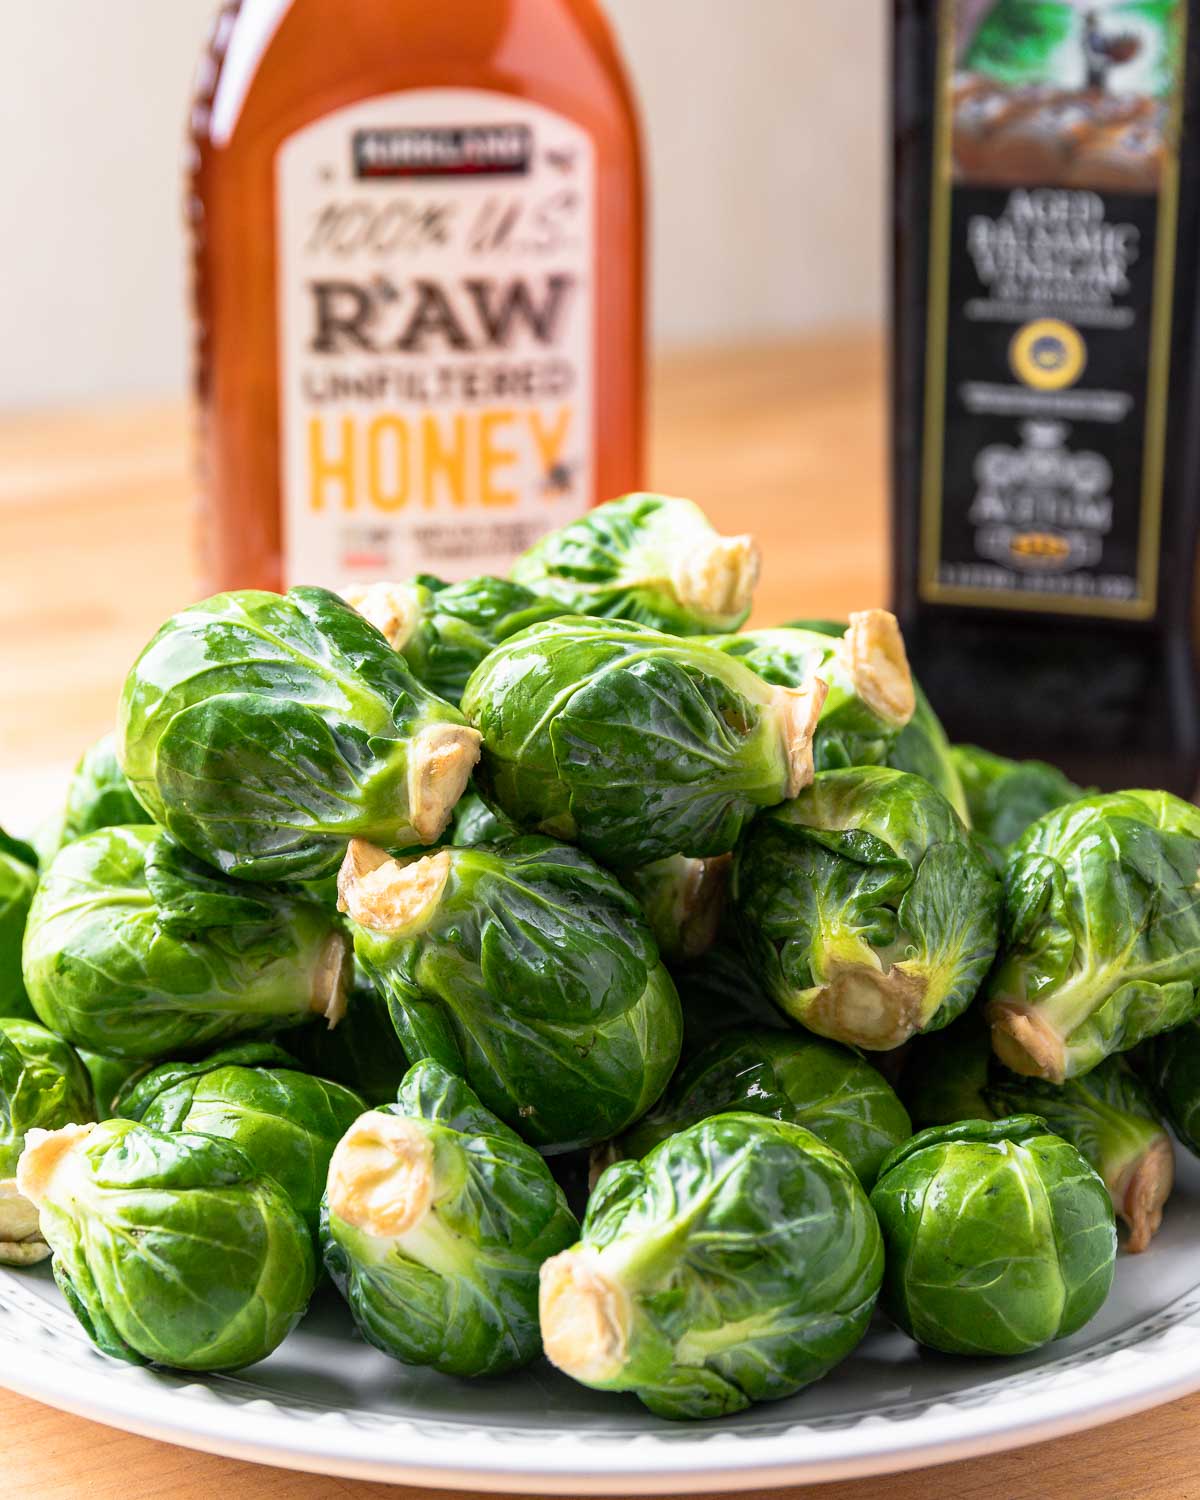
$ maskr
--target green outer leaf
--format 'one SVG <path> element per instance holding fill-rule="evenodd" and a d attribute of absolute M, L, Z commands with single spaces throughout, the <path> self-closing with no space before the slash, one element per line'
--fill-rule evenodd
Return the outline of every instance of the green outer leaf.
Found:
<path fill-rule="evenodd" d="M 701 857 L 728 853 L 757 809 L 782 801 L 789 777 L 778 692 L 744 665 L 700 642 L 685 641 L 618 620 L 603 622 L 569 617 L 521 632 L 494 650 L 469 680 L 462 708 L 483 737 L 483 755 L 475 777 L 484 797 L 520 826 L 571 838 L 598 858 L 619 866 L 640 865 L 678 853 Z"/>
<path fill-rule="evenodd" d="M 78 1054 L 91 1079 L 97 1121 L 114 1117 L 119 1112 L 116 1108 L 118 1097 L 127 1086 L 144 1071 L 146 1065 L 141 1062 L 108 1057 L 102 1054 L 78 1048 Z"/>
<path fill-rule="evenodd" d="M 920 776 L 944 796 L 967 827 L 972 825 L 967 797 L 951 752 L 952 747 L 941 723 L 920 686 L 914 682 L 916 706 L 912 718 L 896 738 L 888 753 L 887 764 L 896 769 Z"/>
<path fill-rule="evenodd" d="M 888 1315 L 922 1344 L 951 1354 L 1021 1354 L 1078 1330 L 1101 1308 L 1111 1285 L 1117 1245 L 1112 1206 L 1105 1185 L 1073 1146 L 1044 1130 L 1033 1116 L 992 1122 L 975 1121 L 921 1132 L 885 1162 L 871 1197 L 888 1253 L 882 1300 Z"/>
<path fill-rule="evenodd" d="M 918 1030 L 937 1029 L 962 1012 L 975 994 L 995 955 L 1000 895 L 997 881 L 946 800 L 922 779 L 882 766 L 820 773 L 797 798 L 758 817 L 735 858 L 732 898 L 739 931 L 756 974 L 780 1007 L 802 1024 L 820 1025 L 818 1005 L 830 980 L 847 965 L 885 974 L 893 967 L 924 986 Z"/>
<path fill-rule="evenodd" d="M 534 1145 L 562 1151 L 613 1136 L 650 1107 L 663 1090 L 678 1058 L 682 1030 L 678 999 L 634 900 L 610 875 L 577 850 L 547 839 L 524 837 L 482 848 L 449 850 L 450 872 L 436 908 L 411 935 L 354 928 L 356 955 L 389 1003 L 404 1050 L 413 1060 L 428 1056 L 465 1077 L 487 1107 Z"/>
<path fill-rule="evenodd" d="M 1005 876 L 1005 913 L 1001 957 L 987 987 L 992 1003 L 1024 1005 L 1064 1040 L 1066 1077 L 1086 1072 L 1102 1059 L 1200 1015 L 1200 905 L 1195 896 L 1200 864 L 1200 810 L 1165 792 L 1131 791 L 1086 798 L 1043 816 L 1028 829 L 1009 856 Z"/>
<path fill-rule="evenodd" d="M 419 575 L 408 583 L 422 608 L 413 631 L 401 651 L 413 675 L 432 692 L 448 702 L 458 704 L 472 672 L 497 644 L 531 625 L 562 616 L 568 609 L 561 601 L 541 597 L 517 582 L 482 575 L 453 585 L 429 575 Z"/>
<path fill-rule="evenodd" d="M 16 1017 L 32 1019 L 34 1014 L 28 998 L 22 974 L 22 945 L 29 912 L 38 880 L 37 871 L 20 857 L 0 851 L 0 1017 Z"/>
<path fill-rule="evenodd" d="M 1050 811 L 1078 800 L 1088 794 L 1053 766 L 1038 760 L 1015 761 L 969 745 L 955 745 L 950 752 L 968 801 L 971 825 L 978 835 L 1002 853 L 1015 843 L 1032 823 Z"/>
<path fill-rule="evenodd" d="M 147 646 L 126 681 L 118 724 L 118 755 L 137 797 L 178 842 L 225 873 L 252 880 L 312 880 L 336 870 L 350 837 L 363 837 L 388 848 L 414 843 L 408 804 L 408 745 L 412 735 L 434 723 L 462 723 L 459 712 L 422 688 L 379 632 L 339 597 L 320 588 L 298 588 L 283 597 L 249 590 L 218 595 L 171 617 Z"/>
<path fill-rule="evenodd" d="M 279 1185 L 313 1232 L 317 1230 L 320 1205 L 331 1155 L 342 1135 L 365 1108 L 365 1100 L 341 1085 L 297 1071 L 287 1053 L 269 1044 L 243 1044 L 217 1052 L 199 1064 L 164 1064 L 139 1079 L 118 1102 L 118 1113 L 161 1131 L 208 1135 L 230 1141 L 244 1152 L 259 1173 L 268 1175 Z"/>
<path fill-rule="evenodd" d="M 134 795 L 117 759 L 115 734 L 110 733 L 102 737 L 84 752 L 73 773 L 61 813 L 39 838 L 41 864 L 48 864 L 61 847 L 77 839 L 105 827 L 146 823 L 146 813 Z"/>
<path fill-rule="evenodd" d="M 30 914 L 24 952 L 26 981 L 35 1010 L 44 1023 L 78 1045 L 111 1057 L 148 1061 L 201 1049 L 253 1032 L 290 1027 L 310 1019 L 315 978 L 328 944 L 338 933 L 330 915 L 296 891 L 255 887 L 255 901 L 270 914 L 267 920 L 199 929 L 194 937 L 180 936 L 172 919 L 163 925 L 147 884 L 147 865 L 158 861 L 166 836 L 153 826 L 103 829 L 64 847 L 42 878 Z M 231 900 L 237 901 L 245 888 L 226 881 Z"/>
<path fill-rule="evenodd" d="M 898 1097 L 876 1069 L 851 1050 L 812 1036 L 746 1028 L 725 1031 L 678 1071 L 662 1101 L 617 1142 L 621 1154 L 636 1159 L 679 1130 L 719 1113 L 751 1112 L 803 1126 L 845 1158 L 868 1192 L 886 1155 L 913 1133 L 908 1116 Z"/>
<path fill-rule="evenodd" d="M 13 1178 L 27 1132 L 34 1128 L 53 1130 L 71 1123 L 87 1123 L 95 1118 L 91 1080 L 73 1047 L 36 1023 L 16 1018 L 0 1018 L 0 1180 Z"/>
<path fill-rule="evenodd" d="M 682 636 L 737 629 L 749 614 L 748 608 L 729 615 L 706 615 L 682 604 L 671 581 L 676 563 L 695 546 L 717 541 L 718 534 L 698 507 L 689 500 L 637 492 L 608 502 L 536 543 L 513 563 L 512 578 L 538 593 L 558 600 L 576 614 L 629 620 Z"/>
<path fill-rule="evenodd" d="M 827 683 L 828 692 L 813 740 L 814 762 L 816 770 L 840 769 L 852 766 L 885 764 L 900 731 L 877 715 L 860 697 L 835 642 L 822 632 L 791 627 L 780 627 L 707 637 L 706 643 L 745 663 L 769 684 L 799 689 L 816 673 Z"/>
<path fill-rule="evenodd" d="M 884 1270 L 880 1235 L 862 1188 L 842 1157 L 798 1125 L 732 1112 L 708 1119 L 666 1139 L 639 1163 L 623 1162 L 602 1174 L 585 1219 L 580 1246 L 595 1270 L 624 1291 L 633 1309 L 624 1365 L 602 1388 L 634 1391 L 655 1414 L 679 1419 L 726 1415 L 759 1400 L 780 1399 L 821 1377 L 853 1349 L 866 1330 Z"/>
<path fill-rule="evenodd" d="M 43 1232 L 55 1252 L 55 1276 L 88 1334 L 107 1353 L 120 1358 L 194 1371 L 231 1370 L 267 1357 L 304 1313 L 316 1277 L 311 1235 L 283 1193 L 269 1178 L 258 1176 L 248 1157 L 229 1143 L 202 1135 L 164 1134 L 126 1120 L 112 1119 L 96 1126 L 79 1153 L 81 1174 L 54 1174 L 41 1213 Z"/>
<path fill-rule="evenodd" d="M 539 1355 L 538 1274 L 542 1261 L 572 1244 L 580 1229 L 542 1157 L 486 1109 L 466 1084 L 433 1061 L 422 1061 L 405 1076 L 396 1103 L 383 1111 L 420 1125 L 433 1147 L 434 1177 L 431 1213 L 419 1229 L 395 1241 L 379 1240 L 323 1208 L 321 1235 L 326 1264 L 365 1338 L 394 1358 L 460 1376 L 491 1375 L 518 1368 Z"/>

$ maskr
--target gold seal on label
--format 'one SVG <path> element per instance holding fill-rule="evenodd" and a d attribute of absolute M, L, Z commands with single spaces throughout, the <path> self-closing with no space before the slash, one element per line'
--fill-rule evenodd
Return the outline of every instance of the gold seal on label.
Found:
<path fill-rule="evenodd" d="M 1022 383 L 1036 390 L 1051 391 L 1066 389 L 1079 379 L 1087 365 L 1087 348 L 1083 337 L 1075 327 L 1058 319 L 1042 318 L 1029 322 L 1017 331 L 1009 346 L 1009 360 L 1013 373 Z"/>

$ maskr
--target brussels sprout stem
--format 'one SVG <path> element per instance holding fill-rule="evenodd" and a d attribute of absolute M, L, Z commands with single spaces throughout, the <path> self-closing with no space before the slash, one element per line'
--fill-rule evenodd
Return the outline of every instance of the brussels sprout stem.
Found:
<path fill-rule="evenodd" d="M 993 1049 L 1002 1062 L 1013 1071 L 1024 1076 L 1042 1078 L 1061 1085 L 1066 1079 L 1067 1051 L 1063 1037 L 1035 1010 L 1018 1002 L 994 1001 L 987 1008 L 987 1017 L 991 1027 Z"/>
<path fill-rule="evenodd" d="M 433 1200 L 434 1172 L 434 1149 L 426 1132 L 415 1121 L 373 1110 L 360 1117 L 340 1141 L 331 1158 L 327 1184 L 329 1211 L 351 1226 L 375 1238 L 393 1241 L 416 1230 L 430 1212 Z"/>
<path fill-rule="evenodd" d="M 760 553 L 752 537 L 741 535 L 732 537 L 716 537 L 699 543 L 686 552 L 676 564 L 671 581 L 678 599 L 685 609 L 703 616 L 718 617 L 743 614 L 749 609 L 760 569 Z"/>
<path fill-rule="evenodd" d="M 390 934 L 415 933 L 432 914 L 440 899 L 451 870 L 451 857 L 446 850 L 408 862 L 397 860 L 366 840 L 351 840 L 338 877 L 338 908 L 359 926 Z"/>
<path fill-rule="evenodd" d="M 335 1029 L 346 1014 L 349 976 L 351 971 L 349 942 L 343 933 L 333 933 L 327 939 L 323 947 L 314 972 L 310 1009 L 327 1020 L 329 1030 Z"/>
<path fill-rule="evenodd" d="M 352 586 L 343 591 L 343 599 L 380 631 L 394 650 L 402 654 L 411 639 L 420 617 L 419 602 L 412 588 L 402 583 L 381 581 L 372 584 Z"/>
<path fill-rule="evenodd" d="M 881 720 L 897 729 L 907 726 L 915 711 L 916 703 L 911 673 L 902 636 L 895 616 L 886 610 L 874 609 L 851 614 L 847 631 L 838 645 L 839 654 L 858 695 Z"/>
<path fill-rule="evenodd" d="M 479 731 L 466 725 L 445 722 L 430 724 L 413 737 L 409 745 L 407 782 L 410 822 L 420 841 L 431 845 L 441 836 L 479 758 L 482 737 Z"/>
<path fill-rule="evenodd" d="M 1170 1141 L 1162 1134 L 1153 1139 L 1148 1148 L 1125 1163 L 1121 1171 L 1108 1183 L 1116 1211 L 1129 1227 L 1127 1247 L 1132 1254 L 1144 1251 L 1161 1225 L 1164 1206 L 1174 1183 L 1174 1158 Z"/>
<path fill-rule="evenodd" d="M 72 1174 L 77 1172 L 76 1158 L 79 1149 L 96 1128 L 95 1123 L 67 1125 L 57 1130 L 32 1129 L 26 1134 L 23 1152 L 18 1160 L 16 1183 L 18 1192 L 39 1210 L 49 1199 L 56 1180 L 65 1176 L 68 1183 Z M 66 1192 L 59 1190 L 58 1197 L 70 1197 L 69 1186 Z"/>
<path fill-rule="evenodd" d="M 777 688 L 775 699 L 780 717 L 785 755 L 788 771 L 784 797 L 790 800 L 813 781 L 814 765 L 812 741 L 829 689 L 824 680 L 814 677 L 801 688 Z"/>
<path fill-rule="evenodd" d="M 860 963 L 833 966 L 828 982 L 820 988 L 804 1014 L 804 1023 L 817 1033 L 870 1050 L 886 1051 L 902 1045 L 920 1029 L 927 984 L 922 977 L 905 972 L 899 965 L 883 971 Z"/>
<path fill-rule="evenodd" d="M 625 1290 L 598 1270 L 596 1253 L 585 1247 L 578 1247 L 551 1258 L 541 1266 L 539 1306 L 543 1343 L 547 1359 L 566 1374 L 586 1384 L 604 1384 L 617 1380 L 627 1360 L 632 1311 Z"/>
<path fill-rule="evenodd" d="M 25 1266 L 36 1264 L 50 1255 L 50 1248 L 40 1236 L 38 1209 L 19 1191 L 16 1179 L 2 1179 L 0 1183 L 0 1265 Z"/>

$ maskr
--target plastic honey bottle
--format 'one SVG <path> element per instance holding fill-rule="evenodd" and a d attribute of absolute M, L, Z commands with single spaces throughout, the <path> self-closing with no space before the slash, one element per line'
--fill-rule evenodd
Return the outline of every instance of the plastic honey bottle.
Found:
<path fill-rule="evenodd" d="M 1060 763 L 1084 785 L 1163 787 L 1191 797 L 1200 771 L 1200 707 L 1191 630 L 1200 485 L 1200 9 L 1198 0 L 894 0 L 895 274 L 893 331 L 895 598 L 915 670 L 953 738 Z"/>
<path fill-rule="evenodd" d="M 202 547 L 205 582 L 213 588 L 349 583 L 426 571 L 451 579 L 503 570 L 536 537 L 641 482 L 643 398 L 643 212 L 639 130 L 628 82 L 609 27 L 594 0 L 240 0 L 221 8 L 202 65 L 191 118 L 188 211 L 193 248 L 202 479 Z"/>

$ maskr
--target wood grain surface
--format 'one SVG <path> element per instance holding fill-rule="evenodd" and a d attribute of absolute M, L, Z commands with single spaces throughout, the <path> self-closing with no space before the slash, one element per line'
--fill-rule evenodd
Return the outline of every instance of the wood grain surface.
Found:
<path fill-rule="evenodd" d="M 194 598 L 188 414 L 174 405 L 8 416 L 0 424 L 0 771 L 66 764 L 111 723 L 120 684 L 131 660 L 166 613 Z M 663 361 L 655 382 L 651 485 L 699 500 L 722 530 L 754 532 L 763 545 L 765 564 L 755 615 L 757 624 L 887 603 L 882 365 L 877 339 L 848 335 L 807 342 L 705 352 Z M 423 1492 L 293 1473 L 218 1458 L 123 1434 L 0 1391 L 0 1500 L 208 1500 L 216 1494 L 243 1500 L 356 1500 L 387 1495 L 412 1500 Z M 968 1500 L 1200 1500 L 1200 1395 L 1096 1431 L 996 1456 L 888 1478 L 813 1487 L 792 1493 L 813 1500 L 921 1500 L 938 1494 Z"/>

